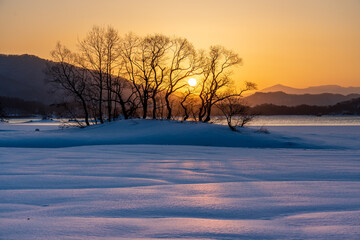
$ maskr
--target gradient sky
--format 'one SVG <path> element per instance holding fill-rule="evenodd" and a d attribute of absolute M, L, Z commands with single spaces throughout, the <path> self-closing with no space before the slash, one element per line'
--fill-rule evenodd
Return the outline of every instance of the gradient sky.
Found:
<path fill-rule="evenodd" d="M 243 58 L 244 64 L 235 71 L 234 80 L 240 82 L 245 80 L 257 83 L 260 89 L 279 83 L 294 87 L 303 87 L 327 84 L 336 84 L 344 86 L 360 86 L 360 0 L 181 0 L 175 1 L 169 0 L 44 0 L 0 0 L 0 54 L 33 54 L 43 58 L 49 58 L 49 53 L 59 40 L 72 49 L 76 48 L 77 40 L 83 38 L 93 25 L 111 25 L 124 34 L 130 31 L 141 35 L 156 33 L 186 37 L 198 48 L 207 48 L 211 45 L 219 44 L 234 50 Z"/>

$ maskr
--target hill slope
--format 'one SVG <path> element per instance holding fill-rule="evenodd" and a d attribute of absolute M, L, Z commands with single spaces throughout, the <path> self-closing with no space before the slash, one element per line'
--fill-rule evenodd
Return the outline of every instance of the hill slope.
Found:
<path fill-rule="evenodd" d="M 0 96 L 20 98 L 21 99 L 29 101 L 37 101 L 48 104 L 53 103 L 55 98 L 53 94 L 50 93 L 50 86 L 45 81 L 45 75 L 44 70 L 48 61 L 32 55 L 0 55 Z"/>

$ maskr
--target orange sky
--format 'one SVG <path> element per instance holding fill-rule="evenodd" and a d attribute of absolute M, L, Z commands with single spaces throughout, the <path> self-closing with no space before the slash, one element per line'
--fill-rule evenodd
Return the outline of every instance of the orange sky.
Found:
<path fill-rule="evenodd" d="M 294 87 L 303 87 L 327 84 L 336 84 L 344 86 L 360 86 L 360 0 L 180 0 L 103 0 L 0 0 L 0 54 L 32 54 L 49 59 L 49 54 L 58 40 L 72 49 L 76 47 L 77 39 L 81 39 L 93 25 L 111 25 L 119 30 L 121 34 L 131 31 L 138 34 L 159 33 L 186 37 L 198 48 L 207 48 L 213 44 L 219 44 L 238 52 L 245 64 L 237 69 L 233 79 L 239 82 L 246 80 L 256 82 L 261 89 L 278 83 Z"/>

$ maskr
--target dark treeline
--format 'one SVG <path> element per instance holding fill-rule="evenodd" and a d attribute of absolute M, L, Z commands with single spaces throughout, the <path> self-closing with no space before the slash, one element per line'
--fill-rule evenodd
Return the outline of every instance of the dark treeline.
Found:
<path fill-rule="evenodd" d="M 124 119 L 134 118 L 171 119 L 176 117 L 185 120 L 189 118 L 204 122 L 208 122 L 213 114 L 214 109 L 221 107 L 224 100 L 240 98 L 244 91 L 255 89 L 255 84 L 246 82 L 243 89 L 236 89 L 230 78 L 233 68 L 240 65 L 242 61 L 237 54 L 220 46 L 212 46 L 208 51 L 195 49 L 191 43 L 185 38 L 170 37 L 160 34 L 150 35 L 143 37 L 131 33 L 121 37 L 113 27 L 100 27 L 94 26 L 84 39 L 80 40 L 76 51 L 72 51 L 59 43 L 51 53 L 53 63 L 49 64 L 46 72 L 48 81 L 52 83 L 54 89 L 65 92 L 64 100 L 65 104 L 64 108 L 72 118 L 85 118 L 85 124 L 110 122 L 120 117 Z M 191 78 L 195 78 L 198 83 L 194 86 L 190 86 L 187 81 Z"/>
<path fill-rule="evenodd" d="M 249 107 L 242 103 L 242 99 L 230 98 L 220 103 L 213 111 L 212 116 L 226 115 L 225 117 L 243 116 L 244 118 L 259 115 L 317 115 L 315 116 L 324 115 L 360 115 L 360 98 L 356 98 L 348 101 L 341 102 L 337 104 L 329 106 L 318 106 L 302 105 L 290 107 L 288 106 L 281 106 L 270 104 L 264 104 L 252 107 Z M 45 118 L 53 116 L 72 118 L 74 114 L 78 117 L 83 118 L 84 116 L 81 110 L 76 102 L 70 102 L 59 104 L 46 105 L 42 103 L 34 101 L 26 101 L 18 98 L 6 97 L 0 96 L 0 118 L 19 117 L 28 117 L 37 115 L 41 115 Z M 78 112 L 74 111 L 78 108 Z M 177 112 L 180 112 L 179 108 Z"/>
<path fill-rule="evenodd" d="M 334 105 L 328 106 L 316 106 L 302 105 L 290 107 L 288 106 L 281 106 L 270 104 L 264 104 L 253 107 L 249 110 L 252 114 L 271 115 L 318 115 L 316 116 L 323 115 L 360 115 L 360 98 L 356 98 L 351 100 L 338 103 Z"/>
<path fill-rule="evenodd" d="M 51 107 L 39 102 L 33 101 L 26 101 L 22 99 L 17 98 L 0 96 L 0 117 L 19 116 L 23 116 L 40 115 L 45 116 L 49 114 L 54 111 L 52 111 Z"/>

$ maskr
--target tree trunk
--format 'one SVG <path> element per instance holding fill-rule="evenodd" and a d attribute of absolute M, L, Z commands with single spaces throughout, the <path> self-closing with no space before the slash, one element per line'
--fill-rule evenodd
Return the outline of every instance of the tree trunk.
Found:
<path fill-rule="evenodd" d="M 146 100 L 144 100 L 143 105 L 143 117 L 142 115 L 143 119 L 146 119 L 147 115 L 147 106 L 148 104 Z"/>
<path fill-rule="evenodd" d="M 119 97 L 120 104 L 122 111 L 124 119 L 128 119 L 129 118 L 125 103 L 124 102 L 124 101 Z"/>
<path fill-rule="evenodd" d="M 103 118 L 102 105 L 102 101 L 103 95 L 102 97 L 103 91 L 103 86 L 102 79 L 102 75 L 100 74 L 99 92 L 99 98 L 98 102 L 99 110 L 99 120 L 102 125 L 104 123 Z"/>
<path fill-rule="evenodd" d="M 101 88 L 99 99 L 99 104 L 98 102 L 99 106 L 99 120 L 102 125 L 104 123 L 103 119 L 102 106 L 102 90 Z"/>
<path fill-rule="evenodd" d="M 108 121 L 111 122 L 111 120 L 112 112 L 111 114 L 112 108 L 111 93 L 110 89 L 108 89 L 108 100 L 107 98 L 108 102 L 107 100 L 108 104 Z"/>
<path fill-rule="evenodd" d="M 205 115 L 204 107 L 202 107 L 199 109 L 199 113 L 198 117 L 199 119 L 197 120 L 201 122 L 204 120 L 202 120 Z"/>
<path fill-rule="evenodd" d="M 165 95 L 165 98 L 167 110 L 167 115 L 166 119 L 170 120 L 172 116 L 172 109 L 170 105 L 169 95 Z"/>
<path fill-rule="evenodd" d="M 211 114 L 211 108 L 212 110 L 210 103 L 206 111 L 206 117 L 203 122 L 205 123 L 209 122 L 211 117 L 210 118 Z"/>
<path fill-rule="evenodd" d="M 184 114 L 183 121 L 186 121 L 189 117 L 189 115 L 187 111 L 187 108 L 184 104 L 183 106 L 183 102 L 181 102 L 181 106 L 182 106 L 184 110 Z"/>
<path fill-rule="evenodd" d="M 85 116 L 85 122 L 87 126 L 91 125 L 89 123 L 89 114 L 87 109 L 86 102 L 83 98 L 84 97 L 80 97 L 82 104 Z"/>
<path fill-rule="evenodd" d="M 155 119 L 156 119 L 156 114 L 157 106 L 156 102 L 155 97 L 152 97 L 153 105 L 152 118 Z"/>
<path fill-rule="evenodd" d="M 116 109 L 117 109 L 117 106 L 116 97 L 115 95 L 114 104 L 113 111 L 112 118 L 113 116 L 113 121 L 116 121 L 116 119 L 119 115 Z"/>

